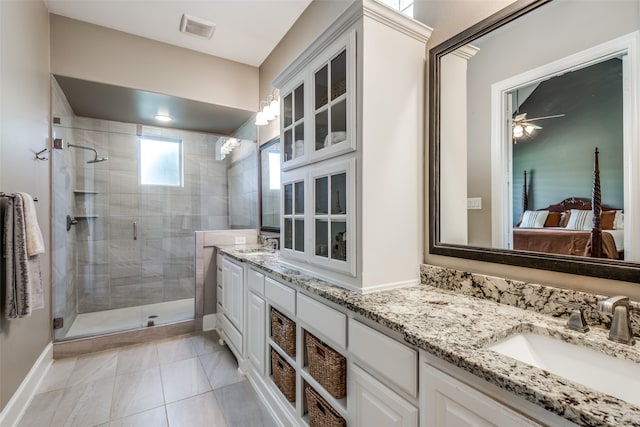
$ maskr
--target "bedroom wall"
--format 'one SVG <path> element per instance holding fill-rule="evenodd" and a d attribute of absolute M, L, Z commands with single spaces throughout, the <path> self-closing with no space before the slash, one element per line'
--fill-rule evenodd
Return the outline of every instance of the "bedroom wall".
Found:
<path fill-rule="evenodd" d="M 428 235 L 425 240 L 425 263 L 459 270 L 524 281 L 608 295 L 620 294 L 627 295 L 635 300 L 640 300 L 640 284 L 542 270 L 435 255 L 428 253 Z M 415 3 L 414 12 L 417 19 L 434 28 L 434 32 L 426 48 L 432 48 L 475 23 L 489 16 L 512 1 L 497 2 L 468 0 L 454 1 L 422 0 Z M 619 25 L 618 21 L 612 16 L 604 22 L 600 19 L 596 28 Z M 568 28 L 551 23 L 546 23 L 542 27 L 545 33 L 557 29 Z M 638 20 L 640 14 L 636 13 L 629 16 L 629 20 Z M 429 212 L 428 197 L 425 197 L 425 212 Z M 429 165 L 428 149 L 425 153 L 425 165 Z M 428 175 L 425 174 L 425 188 L 429 189 Z M 428 124 L 424 134 L 429 135 Z M 539 40 L 540 32 L 538 36 L 530 43 Z M 608 12 L 601 15 L 609 17 Z M 610 5 L 614 2 L 604 2 Z M 526 58 L 522 54 L 519 58 Z M 425 224 L 429 220 L 425 217 Z"/>
<path fill-rule="evenodd" d="M 534 132 L 531 138 L 522 138 L 513 147 L 513 225 L 517 223 L 522 212 L 522 195 L 523 171 L 528 170 L 528 208 L 534 210 L 543 208 L 571 196 L 590 198 L 592 193 L 594 148 L 598 146 L 602 197 L 602 204 L 624 209 L 623 186 L 623 125 L 622 60 L 615 58 L 607 61 L 542 82 L 520 107 L 520 111 L 527 113 L 527 117 L 540 117 L 555 113 L 563 113 L 566 117 L 537 121 L 544 128 Z M 553 100 L 550 112 L 549 99 Z"/>

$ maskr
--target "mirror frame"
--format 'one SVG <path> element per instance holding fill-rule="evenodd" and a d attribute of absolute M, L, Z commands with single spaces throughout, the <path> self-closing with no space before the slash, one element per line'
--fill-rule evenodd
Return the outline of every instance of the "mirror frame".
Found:
<path fill-rule="evenodd" d="M 258 147 L 258 182 L 259 204 L 258 212 L 259 218 L 260 231 L 278 233 L 280 232 L 280 227 L 268 226 L 264 226 L 262 221 L 263 215 L 263 204 L 262 181 L 262 151 L 280 142 L 280 137 L 279 135 Z"/>
<path fill-rule="evenodd" d="M 445 55 L 538 8 L 553 0 L 519 0 L 429 50 L 429 225 L 429 254 L 439 255 L 523 267 L 554 271 L 579 275 L 631 282 L 640 283 L 640 263 L 635 263 L 597 258 L 578 257 L 483 247 L 444 243 L 440 242 L 440 111 L 440 59 Z"/>

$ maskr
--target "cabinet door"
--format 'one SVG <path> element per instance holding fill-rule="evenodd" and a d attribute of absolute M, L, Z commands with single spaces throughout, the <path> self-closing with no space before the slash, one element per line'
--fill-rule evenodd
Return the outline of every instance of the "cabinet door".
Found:
<path fill-rule="evenodd" d="M 281 107 L 281 133 L 282 137 L 281 150 L 281 165 L 282 170 L 287 170 L 300 165 L 307 160 L 305 132 L 305 91 L 307 90 L 304 82 L 300 77 L 281 89 L 282 96 Z"/>
<path fill-rule="evenodd" d="M 423 368 L 424 399 L 426 399 L 424 419 L 424 427 L 500 427 L 539 426 L 539 424 L 520 415 L 498 402 L 435 368 L 425 364 Z"/>
<path fill-rule="evenodd" d="M 313 64 L 311 74 L 312 94 L 311 107 L 312 132 L 310 156 L 312 162 L 335 156 L 356 149 L 356 144 L 354 120 L 355 112 L 355 29 L 337 41 L 321 56 Z"/>
<path fill-rule="evenodd" d="M 306 209 L 305 205 L 306 195 L 306 175 L 304 171 L 299 170 L 289 173 L 283 174 L 282 181 L 282 191 L 281 222 L 281 229 L 282 237 L 280 250 L 285 257 L 298 258 L 304 258 L 306 247 L 305 230 L 306 226 L 305 221 L 305 217 Z"/>
<path fill-rule="evenodd" d="M 266 320 L 266 305 L 264 300 L 253 292 L 249 292 L 247 311 L 247 317 L 248 321 L 247 330 L 247 338 L 248 358 L 254 366 L 261 374 L 265 374 L 265 357 L 266 329 L 265 324 Z"/>
<path fill-rule="evenodd" d="M 313 218 L 311 226 L 313 230 L 312 235 L 313 246 L 309 248 L 311 261 L 326 268 L 355 275 L 355 212 L 355 159 L 348 160 L 333 160 L 320 163 L 311 167 L 311 185 L 313 209 L 310 216 Z"/>
<path fill-rule="evenodd" d="M 241 333 L 243 330 L 243 307 L 244 297 L 243 293 L 244 285 L 243 281 L 244 277 L 242 267 L 237 265 L 230 261 L 225 259 L 223 262 L 223 307 L 224 313 L 235 327 L 236 326 Z"/>
<path fill-rule="evenodd" d="M 350 368 L 350 374 L 353 400 L 354 404 L 353 415 L 356 427 L 418 427 L 418 409 L 389 388 L 384 385 L 360 368 L 352 364 Z"/>

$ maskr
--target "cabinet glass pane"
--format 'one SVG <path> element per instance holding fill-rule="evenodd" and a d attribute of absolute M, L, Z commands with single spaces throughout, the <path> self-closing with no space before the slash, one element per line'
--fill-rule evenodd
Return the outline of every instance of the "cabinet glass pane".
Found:
<path fill-rule="evenodd" d="M 298 182 L 296 183 L 295 184 L 295 214 L 304 214 L 304 182 Z"/>
<path fill-rule="evenodd" d="M 324 105 L 326 105 L 328 101 L 328 66 L 326 65 L 315 74 L 315 108 L 317 109 Z"/>
<path fill-rule="evenodd" d="M 328 133 L 328 110 L 325 109 L 315 115 L 315 150 L 317 151 L 328 146 L 329 145 L 329 141 L 327 137 Z"/>
<path fill-rule="evenodd" d="M 346 125 L 347 117 L 346 104 L 346 100 L 343 100 L 338 103 L 333 105 L 331 108 L 331 144 L 335 144 L 345 140 L 346 138 Z"/>
<path fill-rule="evenodd" d="M 303 118 L 304 114 L 304 84 L 295 89 L 294 96 L 294 120 L 297 121 Z"/>
<path fill-rule="evenodd" d="M 294 132 L 295 140 L 295 148 L 294 146 L 295 154 L 295 159 L 303 155 L 304 155 L 304 125 L 301 123 L 295 127 L 295 134 Z"/>
<path fill-rule="evenodd" d="M 284 186 L 284 214 L 287 215 L 291 215 L 292 213 L 293 199 L 293 188 L 292 184 L 288 184 Z"/>
<path fill-rule="evenodd" d="M 343 51 L 335 58 L 331 62 L 331 98 L 332 100 L 347 92 L 346 91 L 346 51 Z"/>
<path fill-rule="evenodd" d="M 292 129 L 290 129 L 284 132 L 284 147 L 283 151 L 284 155 L 284 161 L 288 161 L 292 159 L 293 159 L 293 142 L 292 133 L 293 133 Z"/>
<path fill-rule="evenodd" d="M 331 201 L 332 205 L 331 212 L 333 214 L 347 214 L 346 193 L 346 173 L 342 173 L 331 176 Z"/>
<path fill-rule="evenodd" d="M 284 248 L 291 249 L 293 248 L 292 231 L 292 219 L 288 218 L 285 218 L 284 223 Z"/>
<path fill-rule="evenodd" d="M 337 260 L 346 261 L 347 257 L 346 225 L 346 223 L 341 221 L 336 223 L 335 221 L 331 223 L 331 231 L 332 241 L 331 258 Z"/>
<path fill-rule="evenodd" d="M 316 234 L 316 240 L 315 255 L 324 257 L 328 257 L 328 221 L 324 220 L 316 220 L 315 226 Z"/>
<path fill-rule="evenodd" d="M 315 180 L 315 214 L 328 214 L 328 177 L 323 177 Z"/>
<path fill-rule="evenodd" d="M 283 111 L 284 116 L 283 119 L 283 123 L 284 127 L 290 126 L 292 124 L 293 120 L 293 96 L 291 93 L 286 96 L 285 95 L 283 106 L 284 104 Z"/>
<path fill-rule="evenodd" d="M 297 220 L 296 218 L 295 223 L 295 231 L 294 229 L 295 235 L 294 233 L 295 239 L 295 250 L 297 251 L 304 252 L 304 220 Z"/>

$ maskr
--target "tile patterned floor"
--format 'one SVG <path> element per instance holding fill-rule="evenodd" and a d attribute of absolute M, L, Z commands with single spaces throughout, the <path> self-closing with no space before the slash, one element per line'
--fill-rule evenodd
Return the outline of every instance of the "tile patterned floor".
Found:
<path fill-rule="evenodd" d="M 70 426 L 81 427 L 258 427 L 272 427 L 277 425 L 248 382 L 237 370 L 237 362 L 227 347 L 219 346 L 217 334 L 212 331 L 191 336 L 168 339 L 86 356 L 55 361 L 47 373 L 18 427 Z"/>

